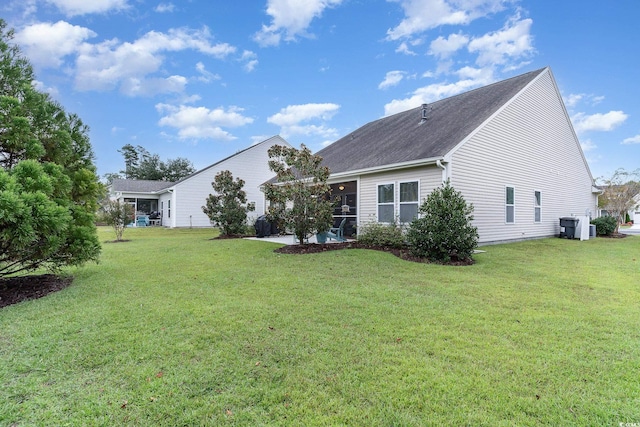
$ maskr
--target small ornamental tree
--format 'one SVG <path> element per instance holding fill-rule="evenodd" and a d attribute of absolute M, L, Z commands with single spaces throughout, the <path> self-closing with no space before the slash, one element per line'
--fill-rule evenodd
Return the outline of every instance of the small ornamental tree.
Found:
<path fill-rule="evenodd" d="M 134 210 L 133 206 L 127 203 L 122 203 L 118 200 L 108 200 L 103 203 L 101 218 L 106 224 L 113 227 L 116 235 L 116 241 L 122 241 L 122 237 L 125 229 L 128 223 L 132 222 L 134 215 Z"/>
<path fill-rule="evenodd" d="M 285 227 L 291 229 L 299 242 L 304 243 L 309 234 L 327 232 L 333 223 L 333 205 L 329 197 L 330 193 L 330 187 L 327 183 L 330 173 L 328 167 L 322 165 L 322 157 L 313 154 L 303 143 L 300 149 L 284 146 L 275 145 L 269 149 L 269 167 L 276 175 L 277 182 L 265 184 L 265 197 L 271 202 L 268 217 L 269 221 L 274 222 L 281 228 Z"/>
<path fill-rule="evenodd" d="M 212 224 L 220 228 L 222 235 L 234 235 L 244 233 L 247 213 L 256 209 L 254 203 L 247 204 L 246 192 L 243 189 L 245 182 L 239 178 L 234 179 L 230 171 L 226 170 L 218 173 L 215 177 L 212 186 L 216 194 L 210 194 L 206 200 L 206 205 L 202 207 L 203 211 L 209 218 Z"/>
<path fill-rule="evenodd" d="M 437 188 L 427 197 L 419 208 L 420 216 L 413 220 L 407 233 L 407 239 L 412 253 L 416 256 L 439 262 L 448 262 L 453 259 L 462 260 L 470 258 L 474 250 L 477 246 L 478 236 L 477 228 L 472 225 L 473 215 L 473 206 L 465 201 L 460 192 L 456 191 L 448 180 L 441 187 Z"/>
<path fill-rule="evenodd" d="M 603 194 L 599 196 L 598 201 L 599 207 L 607 210 L 611 216 L 616 217 L 618 224 L 613 232 L 618 233 L 619 223 L 625 222 L 625 217 L 629 210 L 634 210 L 637 204 L 634 198 L 640 193 L 640 169 L 630 172 L 623 169 L 617 169 L 610 178 L 601 179 L 602 185 L 599 186 L 603 190 Z"/>

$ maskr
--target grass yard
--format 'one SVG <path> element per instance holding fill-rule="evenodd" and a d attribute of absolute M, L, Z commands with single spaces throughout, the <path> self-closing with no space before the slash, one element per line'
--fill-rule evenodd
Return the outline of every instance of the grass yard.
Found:
<path fill-rule="evenodd" d="M 378 251 L 348 250 L 309 255 L 278 255 L 275 244 L 242 240 L 211 240 L 212 230 L 127 229 L 127 243 L 104 244 L 101 263 L 71 271 L 76 278 L 72 287 L 40 299 L 0 309 L 0 426 L 278 426 L 422 426 L 426 425 L 519 426 L 560 425 L 607 426 L 640 422 L 640 237 L 580 241 L 550 239 L 484 247 L 474 266 L 452 267 L 411 263 Z M 101 241 L 114 239 L 112 230 L 100 229 Z"/>

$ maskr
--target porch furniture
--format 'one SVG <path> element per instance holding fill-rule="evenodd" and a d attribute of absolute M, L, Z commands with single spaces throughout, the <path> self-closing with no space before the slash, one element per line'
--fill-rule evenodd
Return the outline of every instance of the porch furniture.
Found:
<path fill-rule="evenodd" d="M 344 228 L 347 218 L 343 218 L 339 226 L 340 227 L 334 227 L 330 228 L 327 234 L 327 238 L 330 239 L 335 239 L 336 241 L 343 242 L 347 239 L 344 238 Z"/>
<path fill-rule="evenodd" d="M 149 226 L 149 216 L 145 215 L 137 215 L 136 218 L 136 226 L 139 227 L 144 227 Z"/>

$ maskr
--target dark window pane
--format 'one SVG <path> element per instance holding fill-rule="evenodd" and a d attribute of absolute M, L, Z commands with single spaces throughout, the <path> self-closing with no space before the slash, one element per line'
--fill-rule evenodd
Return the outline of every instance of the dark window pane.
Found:
<path fill-rule="evenodd" d="M 418 181 L 414 182 L 400 183 L 400 202 L 409 202 L 418 201 Z"/>
<path fill-rule="evenodd" d="M 379 205 L 378 208 L 378 221 L 381 222 L 390 223 L 394 222 L 394 206 L 392 205 Z"/>
<path fill-rule="evenodd" d="M 394 203 L 394 184 L 385 184 L 378 186 L 378 203 Z"/>
<path fill-rule="evenodd" d="M 418 204 L 400 204 L 400 223 L 408 223 L 412 221 L 417 217 L 418 213 Z"/>

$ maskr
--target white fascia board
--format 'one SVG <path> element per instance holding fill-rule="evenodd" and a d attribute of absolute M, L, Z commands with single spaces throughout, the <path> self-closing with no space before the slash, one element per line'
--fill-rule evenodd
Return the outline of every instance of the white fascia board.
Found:
<path fill-rule="evenodd" d="M 384 165 L 368 168 L 337 173 L 331 173 L 329 180 L 331 182 L 343 180 L 346 178 L 356 178 L 357 176 L 403 169 L 422 166 L 435 165 L 438 160 L 444 161 L 444 157 L 433 157 L 435 158 L 420 159 L 406 162 Z"/>

